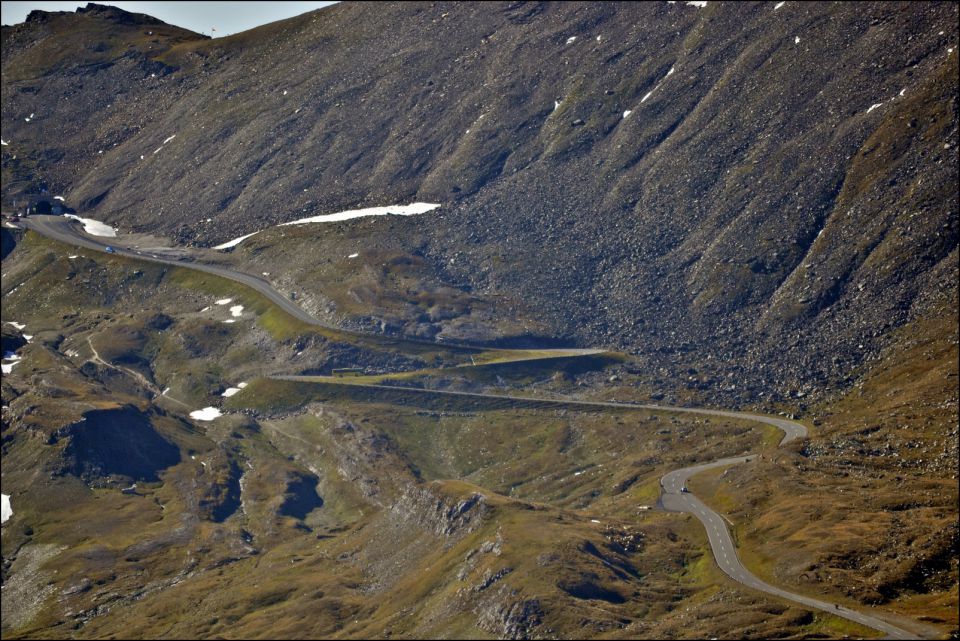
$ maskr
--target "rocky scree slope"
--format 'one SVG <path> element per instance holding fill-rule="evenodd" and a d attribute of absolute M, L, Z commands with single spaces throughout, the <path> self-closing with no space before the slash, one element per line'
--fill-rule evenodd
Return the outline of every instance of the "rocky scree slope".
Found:
<path fill-rule="evenodd" d="M 215 41 L 132 14 L 92 5 L 75 14 L 34 12 L 26 23 L 2 30 L 4 201 L 41 180 L 82 212 L 129 229 L 169 234 L 181 242 L 210 245 L 284 221 L 359 206 L 422 200 L 444 204 L 422 218 L 415 250 L 445 279 L 482 295 L 507 291 L 528 301 L 558 337 L 634 350 L 671 373 L 695 366 L 695 384 L 723 403 L 811 394 L 852 381 L 860 365 L 875 358 L 895 329 L 926 317 L 955 312 L 950 299 L 957 286 L 958 9 L 956 3 L 709 3 L 702 8 L 682 3 L 394 3 L 338 5 Z"/>

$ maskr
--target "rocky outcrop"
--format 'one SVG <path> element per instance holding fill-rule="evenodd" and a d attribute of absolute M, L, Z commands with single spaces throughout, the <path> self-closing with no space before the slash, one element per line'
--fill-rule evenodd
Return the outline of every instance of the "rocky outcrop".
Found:
<path fill-rule="evenodd" d="M 216 522 L 223 522 L 241 507 L 241 491 L 242 463 L 235 454 L 224 449 L 218 448 L 205 457 L 201 467 L 202 472 L 197 479 L 198 510 L 200 517 Z"/>
<path fill-rule="evenodd" d="M 511 639 L 520 639 L 537 638 L 536 631 L 544 619 L 544 612 L 538 599 L 534 598 L 523 598 L 514 590 L 506 586 L 502 586 L 496 590 L 497 594 L 487 599 L 477 607 L 478 626 L 500 638 Z"/>
<path fill-rule="evenodd" d="M 400 456 L 391 440 L 381 433 L 369 430 L 360 425 L 355 425 L 332 410 L 320 405 L 312 405 L 308 410 L 318 416 L 330 415 L 335 419 L 335 427 L 331 430 L 338 468 L 339 475 L 357 487 L 361 495 L 375 504 L 386 507 L 389 502 L 383 494 L 392 495 L 394 487 L 403 487 L 415 483 L 416 479 L 405 460 Z"/>
<path fill-rule="evenodd" d="M 483 494 L 475 493 L 463 499 L 454 499 L 438 491 L 435 486 L 427 485 L 411 486 L 403 491 L 391 510 L 394 517 L 431 532 L 436 535 L 446 537 L 471 532 L 481 525 L 490 508 Z"/>

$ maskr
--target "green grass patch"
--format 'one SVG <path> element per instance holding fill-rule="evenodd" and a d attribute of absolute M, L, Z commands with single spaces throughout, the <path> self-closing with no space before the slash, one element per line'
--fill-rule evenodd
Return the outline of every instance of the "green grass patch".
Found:
<path fill-rule="evenodd" d="M 320 334 L 330 338 L 342 338 L 342 334 L 336 331 L 308 324 L 291 316 L 280 309 L 261 294 L 243 284 L 224 278 L 183 267 L 176 267 L 170 270 L 170 281 L 180 287 L 210 294 L 214 296 L 235 298 L 234 302 L 255 313 L 258 324 L 276 340 L 287 340 L 306 334 Z"/>
<path fill-rule="evenodd" d="M 878 631 L 838 616 L 819 611 L 814 611 L 814 621 L 803 627 L 806 636 L 813 637 L 817 635 L 821 635 L 831 638 L 880 638 L 884 635 Z"/>

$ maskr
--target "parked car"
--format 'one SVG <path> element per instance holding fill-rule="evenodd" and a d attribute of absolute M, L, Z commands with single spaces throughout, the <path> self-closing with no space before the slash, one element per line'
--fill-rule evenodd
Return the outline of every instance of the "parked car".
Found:
<path fill-rule="evenodd" d="M 106 246 L 105 251 L 108 253 L 115 253 L 114 247 L 113 249 L 112 246 Z"/>

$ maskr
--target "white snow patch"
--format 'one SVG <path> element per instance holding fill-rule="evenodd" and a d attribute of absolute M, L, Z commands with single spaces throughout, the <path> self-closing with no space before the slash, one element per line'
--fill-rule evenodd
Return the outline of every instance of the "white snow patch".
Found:
<path fill-rule="evenodd" d="M 627 118 L 632 112 L 632 110 L 625 110 L 623 113 L 623 118 Z"/>
<path fill-rule="evenodd" d="M 320 222 L 336 222 L 369 216 L 379 216 L 388 214 L 406 216 L 425 213 L 441 206 L 437 203 L 422 203 L 418 202 L 407 205 L 400 205 L 350 210 L 329 214 L 321 215 L 295 220 L 278 226 L 297 225 Z M 213 248 L 219 250 L 234 247 L 244 240 L 258 233 L 258 231 L 239 237 Z"/>
<path fill-rule="evenodd" d="M 233 247 L 237 245 L 244 240 L 260 232 L 258 231 L 247 234 L 222 244 L 213 248 L 218 250 L 227 249 Z"/>
<path fill-rule="evenodd" d="M 357 253 L 353 253 L 349 255 L 348 254 L 348 258 L 355 258 L 359 256 L 359 254 Z"/>
<path fill-rule="evenodd" d="M 20 362 L 23 358 L 9 351 L 4 356 L 0 364 L 0 368 L 3 374 L 10 374 L 14 366 Z"/>
<path fill-rule="evenodd" d="M 230 397 L 242 390 L 238 387 L 228 387 L 222 394 L 223 397 Z"/>
<path fill-rule="evenodd" d="M 200 410 L 190 412 L 189 416 L 196 420 L 207 421 L 211 421 L 222 415 L 221 411 L 215 407 L 207 407 Z"/>
<path fill-rule="evenodd" d="M 591 519 L 591 523 L 600 523 L 600 521 L 596 519 Z M 694 3 L 689 3 L 692 4 Z"/>
<path fill-rule="evenodd" d="M 785 1 L 782 1 L 775 5 L 774 10 L 776 10 L 782 7 L 785 3 Z"/>
<path fill-rule="evenodd" d="M 666 75 L 665 78 L 670 76 L 671 75 L 675 72 L 675 67 L 671 67 L 671 68 Z"/>
<path fill-rule="evenodd" d="M 25 327 L 25 325 L 17 322 L 11 321 L 7 321 L 7 324 L 11 325 L 17 329 L 22 331 Z"/>
<path fill-rule="evenodd" d="M 165 145 L 176 137 L 176 134 L 174 134 L 163 140 L 162 145 Z"/>
<path fill-rule="evenodd" d="M 288 95 L 288 91 L 286 90 L 284 90 L 282 95 Z"/>
<path fill-rule="evenodd" d="M 78 255 L 71 255 L 67 257 L 70 259 L 74 259 L 78 258 Z"/>
<path fill-rule="evenodd" d="M 28 342 L 31 342 L 34 337 L 35 336 L 31 335 L 23 334 L 24 339 Z"/>
<path fill-rule="evenodd" d="M 55 196 L 54 199 L 63 202 L 65 201 L 65 198 L 61 196 Z"/>
<path fill-rule="evenodd" d="M 170 390 L 170 387 L 166 387 L 161 393 L 161 395 L 167 395 Z"/>
<path fill-rule="evenodd" d="M 905 95 L 906 89 L 904 88 L 899 92 L 899 96 L 901 97 Z"/>
<path fill-rule="evenodd" d="M 882 106 L 883 103 L 877 103 L 872 105 L 867 109 L 866 113 L 870 113 L 873 110 L 881 106 Z"/>
<path fill-rule="evenodd" d="M 211 307 L 207 306 L 200 310 L 200 314 L 201 313 L 208 311 L 210 308 Z"/>
<path fill-rule="evenodd" d="M 3 141 L 1 138 L 0 141 L 0 145 L 4 146 L 8 146 L 8 141 Z"/>
<path fill-rule="evenodd" d="M 221 306 L 229 304 L 234 299 L 230 298 L 224 298 L 226 299 L 222 299 L 215 301 L 216 306 L 217 305 L 221 305 Z"/>
<path fill-rule="evenodd" d="M 561 103 L 560 102 L 555 100 L 554 109 L 555 112 L 559 107 Z"/>
<path fill-rule="evenodd" d="M 572 36 L 568 38 L 566 42 L 567 45 L 571 44 L 576 41 L 577 37 L 576 36 Z"/>
<path fill-rule="evenodd" d="M 248 384 L 247 382 L 240 382 L 242 383 L 238 383 L 237 387 L 238 387 L 241 389 L 245 388 Z"/>
<path fill-rule="evenodd" d="M 407 205 L 400 205 L 352 210 L 310 217 L 281 224 L 280 226 L 298 225 L 317 222 L 335 222 L 370 216 L 391 215 L 407 216 L 425 213 L 441 206 L 435 203 L 422 203 L 418 202 Z"/>
<path fill-rule="evenodd" d="M 0 523 L 5 523 L 13 514 L 10 498 L 10 495 L 4 494 L 0 494 Z"/>
<path fill-rule="evenodd" d="M 602 35 L 601 37 L 599 34 L 596 38 L 596 40 L 597 42 L 601 42 Z"/>
<path fill-rule="evenodd" d="M 794 39 L 795 44 L 799 44 L 800 43 L 800 39 L 799 36 L 795 36 L 795 41 Z"/>
<path fill-rule="evenodd" d="M 649 92 L 644 96 L 643 96 L 641 100 L 641 104 L 647 100 L 653 92 Z"/>
<path fill-rule="evenodd" d="M 104 237 L 117 237 L 117 230 L 109 225 L 93 219 L 84 218 L 71 214 L 67 214 L 64 216 L 78 221 L 83 224 L 85 232 L 90 235 Z"/>
<path fill-rule="evenodd" d="M 703 8 L 707 6 L 707 4 L 708 4 L 706 0 L 692 0 L 687 2 L 688 6 L 689 5 L 695 6 L 699 8 Z"/>
<path fill-rule="evenodd" d="M 235 319 L 228 319 L 223 321 L 224 323 L 229 324 L 235 323 Z"/>
<path fill-rule="evenodd" d="M 244 308 L 242 305 L 237 305 L 230 308 L 231 315 L 234 317 L 240 317 Z"/>

